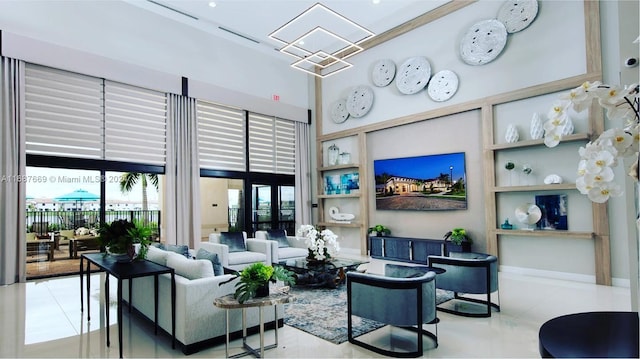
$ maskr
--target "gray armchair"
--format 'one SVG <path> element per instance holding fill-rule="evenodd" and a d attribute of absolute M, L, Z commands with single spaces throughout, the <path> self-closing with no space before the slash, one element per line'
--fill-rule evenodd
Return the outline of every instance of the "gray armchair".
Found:
<path fill-rule="evenodd" d="M 267 240 L 271 243 L 271 260 L 276 263 L 293 259 L 302 259 L 307 257 L 309 253 L 304 240 L 299 240 L 294 236 L 288 236 L 285 230 L 268 230 L 264 231 L 255 231 L 255 238 Z"/>
<path fill-rule="evenodd" d="M 253 263 L 260 262 L 270 265 L 272 263 L 271 258 L 271 245 L 268 241 L 251 238 L 247 238 L 247 234 L 244 232 L 230 232 L 212 233 L 209 237 L 209 242 L 200 242 L 200 247 L 210 252 L 217 254 L 223 267 L 228 270 L 241 270 Z"/>
<path fill-rule="evenodd" d="M 348 338 L 349 342 L 380 354 L 397 357 L 418 357 L 423 355 L 423 340 L 422 335 L 426 335 L 434 340 L 436 348 L 438 346 L 437 337 L 437 331 L 435 273 L 416 270 L 415 267 L 387 264 L 385 268 L 385 276 L 355 272 L 347 272 L 348 320 Z M 414 346 L 405 351 L 395 351 L 379 347 L 367 342 L 354 338 L 352 316 L 369 319 L 416 332 L 417 336 Z M 424 329 L 423 324 L 435 324 L 435 334 Z"/>
<path fill-rule="evenodd" d="M 500 312 L 499 298 L 498 275 L 498 264 L 497 257 L 488 254 L 469 252 L 450 252 L 450 257 L 440 256 L 429 256 L 428 259 L 429 266 L 445 269 L 447 271 L 438 275 L 436 283 L 437 288 L 454 292 L 454 299 L 486 305 L 486 312 L 474 312 L 452 309 L 440 305 L 437 309 L 448 313 L 471 317 L 490 317 L 493 308 Z M 486 294 L 486 300 L 466 297 L 459 293 L 472 294 Z M 496 292 L 497 300 L 497 304 L 492 302 L 491 294 Z"/>

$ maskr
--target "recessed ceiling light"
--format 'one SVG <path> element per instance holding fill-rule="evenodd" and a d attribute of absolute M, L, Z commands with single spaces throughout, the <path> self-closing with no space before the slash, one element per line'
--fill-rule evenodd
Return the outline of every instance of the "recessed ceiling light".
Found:
<path fill-rule="evenodd" d="M 214 1 L 210 1 L 208 5 L 213 8 L 217 6 L 216 2 Z"/>
<path fill-rule="evenodd" d="M 372 0 L 372 3 L 374 4 L 378 4 L 382 1 L 380 0 Z"/>

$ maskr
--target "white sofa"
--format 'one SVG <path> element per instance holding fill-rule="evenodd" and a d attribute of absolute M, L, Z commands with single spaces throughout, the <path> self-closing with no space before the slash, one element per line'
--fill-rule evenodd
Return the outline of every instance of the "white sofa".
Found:
<path fill-rule="evenodd" d="M 308 249 L 305 243 L 304 239 L 299 239 L 294 236 L 288 236 L 285 230 L 284 232 L 288 245 L 289 246 L 282 247 L 278 241 L 274 240 L 270 240 L 267 231 L 256 231 L 255 234 L 256 239 L 267 240 L 271 245 L 271 259 L 273 263 L 277 263 L 293 259 L 302 259 L 307 257 L 309 253 Z"/>
<path fill-rule="evenodd" d="M 271 242 L 262 239 L 248 238 L 246 232 L 242 232 L 244 237 L 245 245 L 247 250 L 242 252 L 230 252 L 228 246 L 220 243 L 220 233 L 213 233 L 209 235 L 209 242 L 200 242 L 199 248 L 203 248 L 210 252 L 218 254 L 220 261 L 225 269 L 237 270 L 241 270 L 249 265 L 257 262 L 261 262 L 270 265 L 272 264 L 271 251 Z"/>
<path fill-rule="evenodd" d="M 175 268 L 176 294 L 176 322 L 175 329 L 176 339 L 184 354 L 190 354 L 213 345 L 224 345 L 225 337 L 225 310 L 213 306 L 214 298 L 233 293 L 236 280 L 223 284 L 234 276 L 228 274 L 215 276 L 211 261 L 202 259 L 197 260 L 189 259 L 177 253 L 150 247 L 146 259 Z M 152 276 L 133 279 L 131 300 L 133 308 L 150 320 L 154 321 L 154 280 Z M 169 274 L 159 275 L 159 299 L 158 324 L 169 336 L 162 339 L 170 340 L 171 331 L 171 278 Z M 237 337 L 241 334 L 242 325 L 241 310 L 230 310 L 230 332 Z M 247 326 L 251 332 L 257 332 L 259 323 L 258 308 L 248 308 L 247 313 Z M 273 328 L 274 312 L 265 308 L 265 328 Z M 126 279 L 123 283 L 123 300 L 129 300 L 129 285 Z M 283 325 L 284 308 L 279 304 L 278 309 L 279 326 Z"/>

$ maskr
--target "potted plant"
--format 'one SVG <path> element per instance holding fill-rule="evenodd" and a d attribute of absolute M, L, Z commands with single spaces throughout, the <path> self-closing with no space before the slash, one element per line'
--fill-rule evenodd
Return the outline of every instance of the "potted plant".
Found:
<path fill-rule="evenodd" d="M 294 273 L 280 266 L 272 266 L 259 262 L 250 265 L 239 272 L 235 272 L 235 276 L 241 279 L 236 285 L 234 296 L 240 304 L 251 298 L 269 296 L 269 281 L 274 283 L 278 280 L 283 281 L 286 285 L 291 285 L 295 284 Z"/>
<path fill-rule="evenodd" d="M 388 228 L 383 225 L 378 224 L 368 229 L 368 234 L 372 236 L 386 235 L 390 235 L 391 232 L 389 228 Z"/>
<path fill-rule="evenodd" d="M 120 219 L 104 225 L 98 230 L 100 244 L 108 249 L 106 253 L 116 255 L 118 261 L 131 261 L 135 257 L 139 259 L 144 259 L 150 242 L 151 229 L 138 221 L 134 222 L 129 222 L 128 220 Z M 134 244 L 140 244 L 137 257 Z"/>
<path fill-rule="evenodd" d="M 328 229 L 321 230 L 313 225 L 302 225 L 297 232 L 298 236 L 304 237 L 308 250 L 307 262 L 323 263 L 328 261 L 339 252 L 340 248 L 337 235 Z"/>
<path fill-rule="evenodd" d="M 470 252 L 471 248 L 472 239 L 468 236 L 464 228 L 455 228 L 448 232 L 444 236 L 445 242 L 445 255 L 452 251 L 457 252 Z"/>

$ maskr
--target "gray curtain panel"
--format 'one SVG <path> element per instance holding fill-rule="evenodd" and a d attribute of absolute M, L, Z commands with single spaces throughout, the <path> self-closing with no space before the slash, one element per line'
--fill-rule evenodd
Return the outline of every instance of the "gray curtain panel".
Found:
<path fill-rule="evenodd" d="M 25 85 L 24 62 L 0 56 L 0 174 L 4 180 L 0 182 L 0 285 L 6 285 L 26 281 L 25 246 L 26 239 L 25 230 L 25 209 L 26 186 L 24 181 L 17 180 L 26 173 L 25 133 L 24 122 L 24 104 L 25 98 L 24 91 Z"/>
<path fill-rule="evenodd" d="M 167 228 L 165 240 L 169 244 L 184 244 L 194 249 L 195 243 L 200 241 L 201 234 L 200 201 L 200 182 L 196 108 L 196 99 L 174 94 L 167 94 L 168 119 L 167 128 L 167 160 L 165 173 L 166 185 L 165 189 L 167 201 L 164 208 L 167 214 Z"/>

